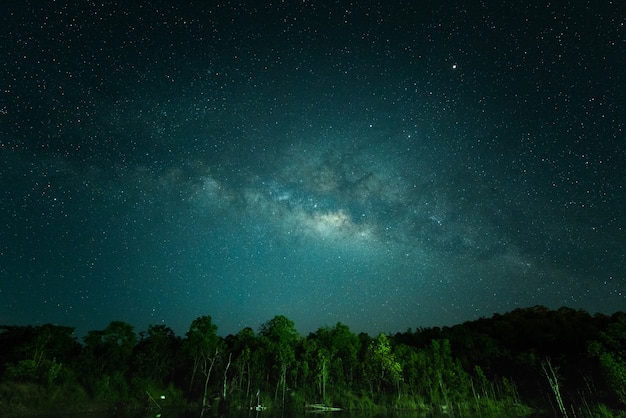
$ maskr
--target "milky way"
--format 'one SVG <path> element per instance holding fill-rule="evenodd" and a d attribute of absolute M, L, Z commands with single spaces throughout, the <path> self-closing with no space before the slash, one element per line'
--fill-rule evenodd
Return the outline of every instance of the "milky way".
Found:
<path fill-rule="evenodd" d="M 3 194 L 0 213 L 0 322 L 24 324 L 51 322 L 77 327 L 80 334 L 119 319 L 141 328 L 163 322 L 181 335 L 196 316 L 211 315 L 223 334 L 258 325 L 280 313 L 293 320 L 302 333 L 341 321 L 357 332 L 396 332 L 411 327 L 448 325 L 525 306 L 572 307 L 608 313 L 623 308 L 625 302 L 624 161 L 624 84 L 623 23 L 617 10 L 582 10 L 544 5 L 485 3 L 476 10 L 428 5 L 418 10 L 409 2 L 371 4 L 361 8 L 345 5 L 319 6 L 311 2 L 263 7 L 146 5 L 139 1 L 114 8 L 104 5 L 31 5 L 3 13 L 2 43 L 7 51 L 0 109 L 0 177 Z"/>

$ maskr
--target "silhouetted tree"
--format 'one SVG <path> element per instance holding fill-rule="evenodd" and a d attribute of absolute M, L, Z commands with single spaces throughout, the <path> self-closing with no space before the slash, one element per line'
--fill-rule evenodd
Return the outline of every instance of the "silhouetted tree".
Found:
<path fill-rule="evenodd" d="M 598 340 L 591 341 L 589 344 L 589 351 L 591 355 L 599 360 L 602 370 L 617 398 L 626 407 L 626 314 L 622 313 L 616 313 L 613 317 L 613 322 L 607 327 L 606 331 L 600 333 Z"/>
<path fill-rule="evenodd" d="M 371 377 L 377 382 L 378 392 L 380 392 L 383 384 L 386 383 L 392 384 L 397 390 L 399 396 L 399 386 L 402 375 L 402 365 L 396 359 L 391 347 L 389 339 L 386 335 L 381 333 L 370 344 L 369 349 L 370 353 L 369 357 L 371 366 Z"/>
<path fill-rule="evenodd" d="M 217 326 L 213 324 L 210 316 L 202 316 L 193 321 L 187 334 L 186 346 L 193 359 L 193 368 L 190 383 L 190 389 L 193 385 L 195 376 L 199 372 L 204 376 L 204 380 L 202 394 L 202 414 L 206 410 L 209 390 L 209 382 L 214 365 L 220 352 L 220 340 L 217 334 Z"/>
<path fill-rule="evenodd" d="M 295 362 L 295 349 L 300 337 L 293 322 L 284 316 L 278 315 L 269 321 L 263 324 L 260 329 L 261 341 L 265 345 L 267 352 L 270 357 L 270 364 L 275 364 L 278 377 L 276 382 L 275 399 L 278 399 L 278 392 L 280 387 L 282 387 L 282 403 L 284 407 L 285 393 L 287 386 L 287 374 L 288 370 Z"/>
<path fill-rule="evenodd" d="M 6 377 L 15 380 L 36 382 L 52 384 L 63 375 L 67 377 L 71 372 L 76 358 L 80 350 L 80 345 L 73 336 L 74 328 L 54 325 L 47 324 L 36 327 L 2 327 L 0 334 L 0 345 L 2 349 L 3 364 L 6 368 Z"/>
<path fill-rule="evenodd" d="M 128 394 L 128 375 L 130 370 L 132 354 L 136 343 L 136 336 L 131 325 L 120 321 L 112 321 L 103 331 L 89 331 L 84 338 L 84 347 L 81 355 L 83 368 L 82 373 L 84 380 L 95 396 L 105 399 L 114 400 L 125 398 Z"/>
<path fill-rule="evenodd" d="M 181 339 L 175 335 L 172 329 L 162 324 L 160 325 L 149 325 L 147 332 L 139 334 L 143 337 L 138 343 L 135 349 L 135 359 L 138 375 L 160 385 L 171 379 L 172 375 L 181 363 L 180 356 L 182 345 Z"/>

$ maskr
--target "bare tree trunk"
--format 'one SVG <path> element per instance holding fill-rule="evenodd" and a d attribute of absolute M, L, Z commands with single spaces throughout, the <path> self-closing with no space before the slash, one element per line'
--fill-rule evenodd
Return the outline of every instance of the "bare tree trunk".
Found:
<path fill-rule="evenodd" d="M 191 391 L 196 373 L 197 371 L 200 360 L 200 356 L 195 356 L 194 359 L 194 364 L 192 374 L 190 381 L 189 390 Z"/>
<path fill-rule="evenodd" d="M 282 391 L 282 410 L 284 411 L 285 398 L 286 384 L 286 373 L 287 369 L 286 366 L 283 366 L 282 371 L 283 390 Z"/>
<path fill-rule="evenodd" d="M 218 349 L 216 349 L 215 353 L 211 361 L 208 371 L 205 372 L 205 376 L 204 389 L 202 406 L 201 417 L 203 417 L 206 409 L 207 400 L 208 392 L 208 385 L 211 373 L 213 367 L 218 354 Z"/>
<path fill-rule="evenodd" d="M 246 397 L 249 398 L 250 396 L 250 388 L 251 380 L 250 369 L 250 365 L 249 363 L 245 366 L 247 366 L 247 380 Z"/>
<path fill-rule="evenodd" d="M 564 405 L 560 391 L 560 379 L 558 375 L 558 368 L 554 368 L 551 363 L 551 361 L 548 357 L 548 359 L 542 362 L 542 368 L 543 372 L 547 379 L 554 394 L 560 411 L 563 417 L 568 417 L 567 411 Z"/>
<path fill-rule="evenodd" d="M 324 403 L 326 403 L 326 392 L 327 374 L 326 359 L 324 359 L 322 363 L 322 398 Z"/>
<path fill-rule="evenodd" d="M 284 401 L 286 386 L 286 373 L 287 369 L 286 365 L 282 365 L 281 368 L 281 373 L 278 381 L 276 386 L 275 395 L 275 399 L 279 398 L 278 397 L 278 391 L 281 384 L 282 384 L 282 404 L 284 409 Z"/>
<path fill-rule="evenodd" d="M 229 353 L 228 363 L 227 364 L 224 372 L 223 389 L 223 399 L 226 399 L 227 387 L 227 373 L 229 368 L 231 364 L 231 361 L 232 353 Z"/>

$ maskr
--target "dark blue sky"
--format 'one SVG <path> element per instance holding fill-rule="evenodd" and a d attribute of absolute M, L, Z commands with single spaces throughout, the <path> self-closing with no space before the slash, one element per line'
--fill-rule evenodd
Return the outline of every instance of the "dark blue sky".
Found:
<path fill-rule="evenodd" d="M 0 5 L 0 164 L 0 324 L 55 323 L 77 327 L 78 333 L 103 328 L 112 320 L 127 321 L 140 330 L 163 322 L 182 335 L 196 316 L 211 315 L 223 335 L 259 325 L 278 314 L 286 315 L 304 333 L 341 321 L 357 332 L 402 331 L 409 327 L 448 325 L 536 304 L 610 313 L 626 307 L 626 191 L 626 8 L 618 2 L 570 2 L 566 5 L 487 1 L 472 5 L 404 1 L 324 2 L 197 2 L 186 6 L 173 1 L 66 2 L 10 1 Z"/>

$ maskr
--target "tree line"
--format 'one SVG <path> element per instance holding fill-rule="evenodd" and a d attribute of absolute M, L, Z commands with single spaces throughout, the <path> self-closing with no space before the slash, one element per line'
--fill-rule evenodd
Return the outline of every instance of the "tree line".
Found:
<path fill-rule="evenodd" d="M 167 325 L 150 325 L 146 331 L 136 333 L 130 324 L 112 321 L 105 329 L 89 331 L 80 343 L 74 335 L 74 328 L 49 324 L 38 326 L 0 326 L 0 413 L 4 416 L 48 410 L 80 410 L 114 408 L 164 408 L 170 406 L 194 407 L 204 412 L 232 409 L 244 409 L 328 407 L 356 410 L 415 410 L 461 416 L 474 413 L 483 416 L 521 416 L 533 411 L 546 411 L 557 416 L 626 416 L 626 315 L 622 312 L 609 316 L 565 308 L 554 310 L 536 306 L 449 327 L 423 328 L 373 337 L 363 333 L 356 334 L 341 322 L 301 337 L 292 321 L 281 314 L 262 324 L 257 331 L 247 327 L 235 334 L 221 337 L 210 315 L 193 320 L 184 337 L 178 337 Z"/>

